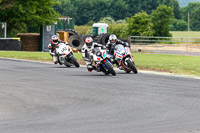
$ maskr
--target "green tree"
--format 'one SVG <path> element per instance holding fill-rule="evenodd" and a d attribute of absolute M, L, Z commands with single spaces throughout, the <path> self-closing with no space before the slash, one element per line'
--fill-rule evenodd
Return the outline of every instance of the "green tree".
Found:
<path fill-rule="evenodd" d="M 136 13 L 141 12 L 142 10 L 148 13 L 149 14 L 151 14 L 153 10 L 154 10 L 160 5 L 167 5 L 173 7 L 174 9 L 175 18 L 180 19 L 181 17 L 181 13 L 179 4 L 177 0 L 124 0 L 128 6 L 128 10 L 127 17 L 130 17 Z"/>
<path fill-rule="evenodd" d="M 146 12 L 142 11 L 142 12 L 135 14 L 135 16 L 133 16 L 130 18 L 128 18 L 127 23 L 128 21 L 127 31 L 129 35 L 140 36 L 152 36 L 154 34 L 154 30 L 152 29 L 153 25 L 151 21 L 150 17 Z"/>
<path fill-rule="evenodd" d="M 128 5 L 122 0 L 111 0 L 111 5 L 110 3 L 108 10 L 107 8 L 108 16 L 110 16 L 116 20 L 123 19 L 125 19 L 128 11 Z"/>
<path fill-rule="evenodd" d="M 77 26 L 78 25 L 83 25 L 93 21 L 94 22 L 98 22 L 101 18 L 110 17 L 111 17 L 115 20 L 125 19 L 126 17 L 130 17 L 134 15 L 134 14 L 142 11 L 143 10 L 149 14 L 151 14 L 153 10 L 154 10 L 161 4 L 167 5 L 173 7 L 175 16 L 178 19 L 180 19 L 180 8 L 178 3 L 177 0 L 56 0 L 62 3 L 58 6 L 55 6 L 55 10 L 60 13 L 64 16 L 69 16 L 75 18 Z"/>
<path fill-rule="evenodd" d="M 179 2 L 176 0 L 162 0 L 163 2 L 161 4 L 173 7 L 174 17 L 177 19 L 181 19 L 182 18 L 181 11 L 181 7 L 180 9 Z"/>
<path fill-rule="evenodd" d="M 61 4 L 57 6 L 55 6 L 55 10 L 60 13 L 61 13 L 62 16 L 70 16 L 74 18 L 75 18 L 77 26 L 78 25 L 83 25 L 93 21 L 94 22 L 96 22 L 100 20 L 101 18 L 110 17 L 114 18 L 115 20 L 124 19 L 126 16 L 126 12 L 127 14 L 128 7 L 124 1 L 122 0 L 116 0 L 118 1 L 112 0 L 57 0 L 62 3 Z"/>
<path fill-rule="evenodd" d="M 170 31 L 170 27 L 169 25 L 173 22 L 174 14 L 173 12 L 173 8 L 165 5 L 160 5 L 156 10 L 152 12 L 151 17 L 151 19 L 153 24 L 153 28 L 155 31 L 154 37 L 155 36 L 161 36 L 165 37 L 172 36 L 169 32 Z"/>
<path fill-rule="evenodd" d="M 70 0 L 59 0 L 57 1 L 61 3 L 59 5 L 55 5 L 54 8 L 57 12 L 58 12 L 64 17 L 70 16 L 70 17 L 74 18 L 78 15 L 77 14 L 78 7 L 74 5 L 74 3 Z"/>
<path fill-rule="evenodd" d="M 105 18 L 101 18 L 99 22 L 100 23 L 114 24 L 115 22 L 115 20 L 111 17 L 103 17 Z"/>
<path fill-rule="evenodd" d="M 188 19 L 188 13 L 191 15 L 189 15 L 190 17 L 190 29 L 194 31 L 199 31 L 200 29 L 200 24 L 199 26 L 200 20 L 199 13 L 200 13 L 199 9 L 200 11 L 200 2 L 191 2 L 193 3 L 189 3 L 189 5 L 181 9 L 181 10 L 183 14 L 183 18 L 187 23 Z"/>
<path fill-rule="evenodd" d="M 5 9 L 3 10 L 11 8 L 14 4 L 15 5 L 16 0 L 0 0 L 0 9 Z"/>
<path fill-rule="evenodd" d="M 6 9 L 2 8 L 0 10 L 0 17 L 1 15 L 0 21 L 7 22 L 8 30 L 8 36 L 14 36 L 19 32 L 28 32 L 28 27 L 34 27 L 38 29 L 39 31 L 39 27 L 42 25 L 52 24 L 57 20 L 59 15 L 58 13 L 54 11 L 53 6 L 59 3 L 54 2 L 54 0 L 28 0 L 24 1 L 20 0 L 13 0 L 13 5 Z M 4 4 L 6 5 L 5 1 L 3 0 L 0 7 Z"/>
<path fill-rule="evenodd" d="M 187 22 L 181 19 L 177 20 L 179 19 L 174 19 L 173 23 L 174 24 L 170 25 L 170 30 L 173 31 L 186 31 L 188 27 L 187 26 Z"/>
<path fill-rule="evenodd" d="M 191 12 L 191 22 L 190 20 L 191 24 L 191 29 L 194 31 L 200 31 L 200 16 L 199 18 L 200 11 L 200 7 L 197 8 Z"/>

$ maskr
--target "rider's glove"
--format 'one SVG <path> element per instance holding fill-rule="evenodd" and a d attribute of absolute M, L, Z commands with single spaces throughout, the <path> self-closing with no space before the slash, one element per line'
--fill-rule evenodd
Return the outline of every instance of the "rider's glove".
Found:
<path fill-rule="evenodd" d="M 127 42 L 123 42 L 123 44 L 125 47 L 129 47 L 129 44 Z"/>
<path fill-rule="evenodd" d="M 55 56 L 57 54 L 53 53 L 50 53 L 50 55 Z"/>
<path fill-rule="evenodd" d="M 89 58 L 84 57 L 83 59 L 86 61 L 89 61 Z"/>
<path fill-rule="evenodd" d="M 106 49 L 106 46 L 102 45 L 102 49 Z"/>

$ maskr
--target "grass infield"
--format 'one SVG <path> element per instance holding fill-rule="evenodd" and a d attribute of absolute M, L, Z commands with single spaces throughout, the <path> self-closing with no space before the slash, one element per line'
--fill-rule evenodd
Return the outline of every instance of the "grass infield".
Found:
<path fill-rule="evenodd" d="M 172 36 L 175 37 L 200 37 L 200 31 L 170 31 L 171 34 L 172 32 Z"/>
<path fill-rule="evenodd" d="M 133 54 L 136 66 L 139 69 L 151 70 L 158 71 L 162 71 L 167 72 L 180 74 L 193 75 L 200 76 L 200 56 L 193 56 L 173 55 L 153 54 Z M 42 61 L 47 61 L 51 62 L 52 61 L 52 57 L 50 56 L 48 52 L 27 52 L 19 51 L 21 52 L 15 51 L 0 51 L 0 57 L 10 58 L 21 59 L 33 60 Z M 75 56 L 78 61 L 84 63 L 84 62 L 82 59 L 82 54 L 80 53 L 75 53 Z"/>

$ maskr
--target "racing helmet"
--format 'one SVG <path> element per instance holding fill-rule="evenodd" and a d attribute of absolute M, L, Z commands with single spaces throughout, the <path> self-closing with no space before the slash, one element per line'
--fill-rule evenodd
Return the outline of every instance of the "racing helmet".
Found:
<path fill-rule="evenodd" d="M 112 34 L 109 36 L 109 41 L 112 43 L 116 43 L 117 38 L 116 35 Z"/>
<path fill-rule="evenodd" d="M 54 44 L 58 44 L 58 36 L 57 35 L 53 35 L 51 39 L 52 39 L 52 43 Z"/>
<path fill-rule="evenodd" d="M 90 48 L 91 48 L 93 41 L 94 40 L 90 37 L 88 37 L 85 39 L 85 43 L 89 49 Z"/>

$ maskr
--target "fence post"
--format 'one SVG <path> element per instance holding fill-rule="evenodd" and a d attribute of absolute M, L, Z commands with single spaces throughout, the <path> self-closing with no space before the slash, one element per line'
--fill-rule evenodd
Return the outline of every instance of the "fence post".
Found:
<path fill-rule="evenodd" d="M 128 36 L 128 43 L 130 46 L 130 51 L 131 49 L 131 36 Z"/>
<path fill-rule="evenodd" d="M 188 53 L 188 48 L 189 38 L 186 38 L 186 53 Z"/>
<path fill-rule="evenodd" d="M 131 44 L 131 38 L 132 37 L 128 36 L 128 43 Z"/>

